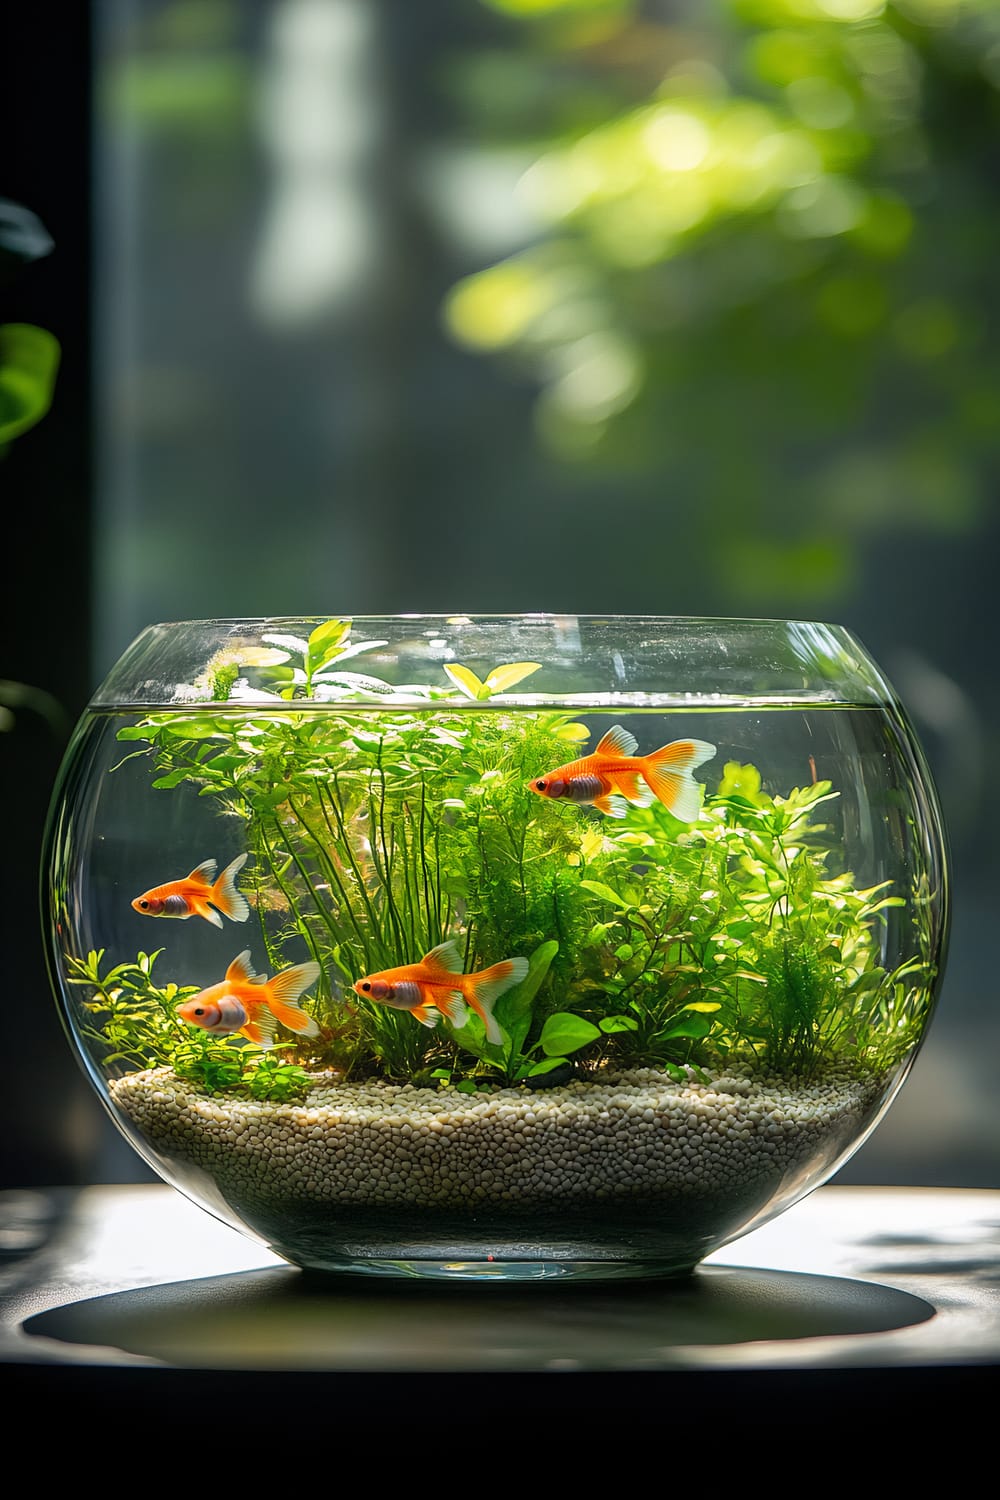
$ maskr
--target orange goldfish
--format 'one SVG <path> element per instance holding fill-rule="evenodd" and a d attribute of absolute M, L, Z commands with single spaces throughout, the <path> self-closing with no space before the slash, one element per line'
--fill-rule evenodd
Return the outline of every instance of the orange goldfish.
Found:
<path fill-rule="evenodd" d="M 185 920 L 197 914 L 220 928 L 224 925 L 219 912 L 237 922 L 247 921 L 250 909 L 248 903 L 235 886 L 235 877 L 248 857 L 245 852 L 232 861 L 216 880 L 217 860 L 206 859 L 185 877 L 151 888 L 132 900 L 131 905 L 135 911 L 150 916 Z"/>
<path fill-rule="evenodd" d="M 677 740 L 646 756 L 638 756 L 635 737 L 621 726 L 614 726 L 605 733 L 592 754 L 560 766 L 527 784 L 540 796 L 588 804 L 613 818 L 625 817 L 628 803 L 647 807 L 656 796 L 676 818 L 690 823 L 699 815 L 699 786 L 691 772 L 717 752 L 714 745 L 698 739 Z"/>
<path fill-rule="evenodd" d="M 523 958 L 506 959 L 478 972 L 464 974 L 457 946 L 453 940 L 439 945 L 426 954 L 420 962 L 379 971 L 356 981 L 352 987 L 361 996 L 397 1009 L 407 1010 L 422 1024 L 432 1028 L 437 1025 L 440 1013 L 457 1029 L 467 1022 L 467 1014 L 463 1001 L 479 1016 L 485 1026 L 487 1039 L 494 1044 L 502 1042 L 502 1034 L 492 1012 L 495 1001 L 528 973 L 528 961 Z"/>
<path fill-rule="evenodd" d="M 316 1021 L 302 1010 L 298 998 L 320 975 L 320 965 L 312 960 L 285 969 L 268 980 L 265 976 L 257 976 L 250 963 L 250 952 L 249 948 L 238 955 L 229 966 L 224 980 L 201 991 L 176 1007 L 182 1021 L 217 1035 L 240 1033 L 264 1048 L 271 1048 L 277 1023 L 300 1035 L 315 1036 L 319 1029 Z"/>

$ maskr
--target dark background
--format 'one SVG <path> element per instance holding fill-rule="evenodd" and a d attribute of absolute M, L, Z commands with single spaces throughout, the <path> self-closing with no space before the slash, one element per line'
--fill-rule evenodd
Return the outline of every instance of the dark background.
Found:
<path fill-rule="evenodd" d="M 4 840 L 0 902 L 4 952 L 9 954 L 16 1040 L 4 1050 L 0 1073 L 0 1180 L 5 1185 L 89 1182 L 106 1126 L 49 1003 L 38 912 L 38 865 L 45 812 L 68 732 L 91 691 L 93 499 L 92 312 L 91 27 L 87 6 L 7 6 L 0 27 L 0 196 L 28 207 L 44 223 L 56 246 L 50 256 L 25 266 L 18 277 L 0 289 L 0 322 L 29 322 L 52 330 L 63 352 L 53 406 L 41 425 L 25 433 L 0 455 L 0 498 L 4 519 L 3 649 L 0 677 L 45 696 L 13 710 L 14 722 L 0 737 Z"/>
<path fill-rule="evenodd" d="M 855 631 L 892 679 L 922 734 L 952 842 L 954 932 L 938 1013 L 899 1100 L 838 1181 L 994 1187 L 1000 1178 L 999 1025 L 991 956 L 997 909 L 996 694 L 1000 365 L 996 355 L 1000 40 L 995 5 L 863 7 L 851 27 L 772 6 L 567 5 L 529 24 L 512 2 L 135 4 L 9 6 L 0 45 L 0 196 L 29 206 L 50 232 L 55 248 L 0 290 L 0 321 L 34 322 L 57 335 L 63 354 L 51 411 L 0 454 L 6 547 L 2 679 L 29 691 L 0 736 L 5 840 L 2 900 L 8 1022 L 0 1085 L 0 1185 L 150 1180 L 146 1167 L 116 1135 L 62 1035 L 44 966 L 37 897 L 39 851 L 49 796 L 70 727 L 122 648 L 151 620 L 252 614 L 520 611 L 744 615 L 833 619 Z M 553 145 L 622 123 L 622 181 L 637 150 L 631 116 L 662 96 L 664 74 L 710 113 L 745 95 L 822 121 L 837 185 L 823 212 L 855 212 L 853 193 L 897 205 L 845 232 L 819 234 L 809 182 L 747 216 L 727 204 L 635 262 L 626 241 L 650 219 L 643 188 L 569 224 L 520 228 L 504 162 L 551 158 Z M 548 287 L 550 323 L 500 343 L 484 335 L 511 307 L 483 276 L 513 256 L 531 296 Z M 321 180 L 295 244 L 318 258 L 288 271 L 279 233 L 311 171 Z M 335 221 L 342 288 L 322 259 L 324 212 Z M 871 86 L 843 128 L 830 126 L 862 76 Z M 614 384 L 624 359 L 640 389 L 633 399 Z M 902 201 L 911 227 L 904 246 L 890 244 Z M 567 341 L 572 318 L 598 320 Z"/>

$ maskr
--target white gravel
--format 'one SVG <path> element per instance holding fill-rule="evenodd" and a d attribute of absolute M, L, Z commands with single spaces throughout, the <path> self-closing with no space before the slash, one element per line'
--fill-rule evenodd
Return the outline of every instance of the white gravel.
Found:
<path fill-rule="evenodd" d="M 706 1083 L 673 1081 L 655 1069 L 636 1069 L 535 1092 L 513 1087 L 474 1095 L 378 1082 L 347 1084 L 330 1074 L 317 1074 L 306 1098 L 292 1102 L 257 1102 L 206 1094 L 164 1068 L 125 1075 L 109 1084 L 111 1100 L 161 1158 L 208 1173 L 229 1202 L 277 1200 L 367 1206 L 459 1206 L 603 1199 L 743 1195 L 754 1183 L 764 1186 L 819 1173 L 853 1145 L 876 1117 L 888 1093 L 889 1080 L 838 1070 L 799 1083 L 735 1067 Z"/>

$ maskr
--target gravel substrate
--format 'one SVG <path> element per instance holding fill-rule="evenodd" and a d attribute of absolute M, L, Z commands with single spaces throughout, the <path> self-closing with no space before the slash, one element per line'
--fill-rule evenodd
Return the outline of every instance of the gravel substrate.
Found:
<path fill-rule="evenodd" d="M 887 1080 L 837 1071 L 799 1083 L 734 1068 L 706 1083 L 677 1083 L 655 1070 L 641 1068 L 532 1093 L 514 1088 L 473 1095 L 381 1083 L 346 1084 L 319 1073 L 306 1099 L 295 1102 L 252 1102 L 202 1093 L 164 1068 L 124 1076 L 110 1083 L 111 1100 L 157 1153 L 179 1168 L 198 1168 L 210 1177 L 225 1200 L 238 1208 L 290 1203 L 388 1209 L 421 1206 L 457 1208 L 699 1197 L 754 1199 L 818 1173 L 860 1139 L 886 1096 Z"/>

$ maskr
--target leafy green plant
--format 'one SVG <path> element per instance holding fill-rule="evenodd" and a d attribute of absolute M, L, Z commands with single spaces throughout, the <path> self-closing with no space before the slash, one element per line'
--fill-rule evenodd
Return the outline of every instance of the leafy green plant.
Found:
<path fill-rule="evenodd" d="M 523 662 L 503 665 L 489 672 L 484 681 L 469 667 L 454 663 L 444 665 L 444 671 L 460 690 L 475 701 L 487 701 L 496 693 L 503 692 L 540 668 L 540 663 Z"/>
<path fill-rule="evenodd" d="M 112 1073 L 168 1066 L 179 1076 L 212 1092 L 233 1091 L 255 1099 L 288 1099 L 305 1093 L 309 1079 L 303 1068 L 282 1058 L 279 1052 L 262 1054 L 259 1048 L 241 1039 L 216 1037 L 184 1024 L 176 1014 L 176 1006 L 195 993 L 198 987 L 180 987 L 172 983 L 159 986 L 153 980 L 153 966 L 163 950 L 139 954 L 135 963 L 127 962 L 103 969 L 104 949 L 90 951 L 85 959 L 67 959 L 67 981 L 88 991 L 82 1003 L 82 1035 L 97 1046 L 105 1067 Z"/>
<path fill-rule="evenodd" d="M 864 890 L 836 863 L 837 832 L 824 816 L 838 795 L 827 780 L 768 794 L 756 767 L 728 761 L 695 823 L 680 823 L 657 801 L 619 822 L 531 794 L 528 781 L 591 735 L 589 729 L 558 709 L 507 709 L 503 694 L 537 667 L 530 662 L 496 666 L 483 676 L 450 663 L 448 687 L 414 689 L 343 671 L 341 663 L 371 642 L 351 645 L 349 621 L 322 624 L 307 640 L 281 635 L 211 662 L 201 685 L 214 705 L 152 714 L 118 734 L 152 762 L 154 788 L 167 795 L 184 786 L 243 820 L 261 937 L 272 968 L 284 967 L 287 943 L 305 944 L 322 969 L 312 1005 L 322 1029 L 309 1057 L 350 1077 L 388 1077 L 469 1090 L 594 1075 L 608 1066 L 656 1065 L 679 1079 L 734 1059 L 755 1060 L 775 1072 L 805 1074 L 840 1058 L 874 1070 L 890 1068 L 916 1043 L 926 1012 L 931 975 L 929 934 L 914 932 L 907 959 L 889 971 L 882 962 L 884 923 L 907 902 L 886 883 Z M 302 1087 L 293 1041 L 285 1061 L 248 1063 L 245 1039 L 209 1039 L 179 1028 L 174 1011 L 182 992 L 152 986 L 149 955 L 102 975 L 94 955 L 73 966 L 74 982 L 91 984 L 111 1062 L 167 1063 L 211 1087 L 278 1091 Z M 528 958 L 527 976 L 495 1003 L 502 1041 L 490 1044 L 478 1015 L 431 1029 L 354 991 L 355 980 L 420 958 L 445 940 L 458 942 L 467 973 L 514 955 Z M 257 673 L 251 702 L 242 701 L 245 670 Z M 301 704 L 330 695 L 336 698 L 318 715 Z"/>

